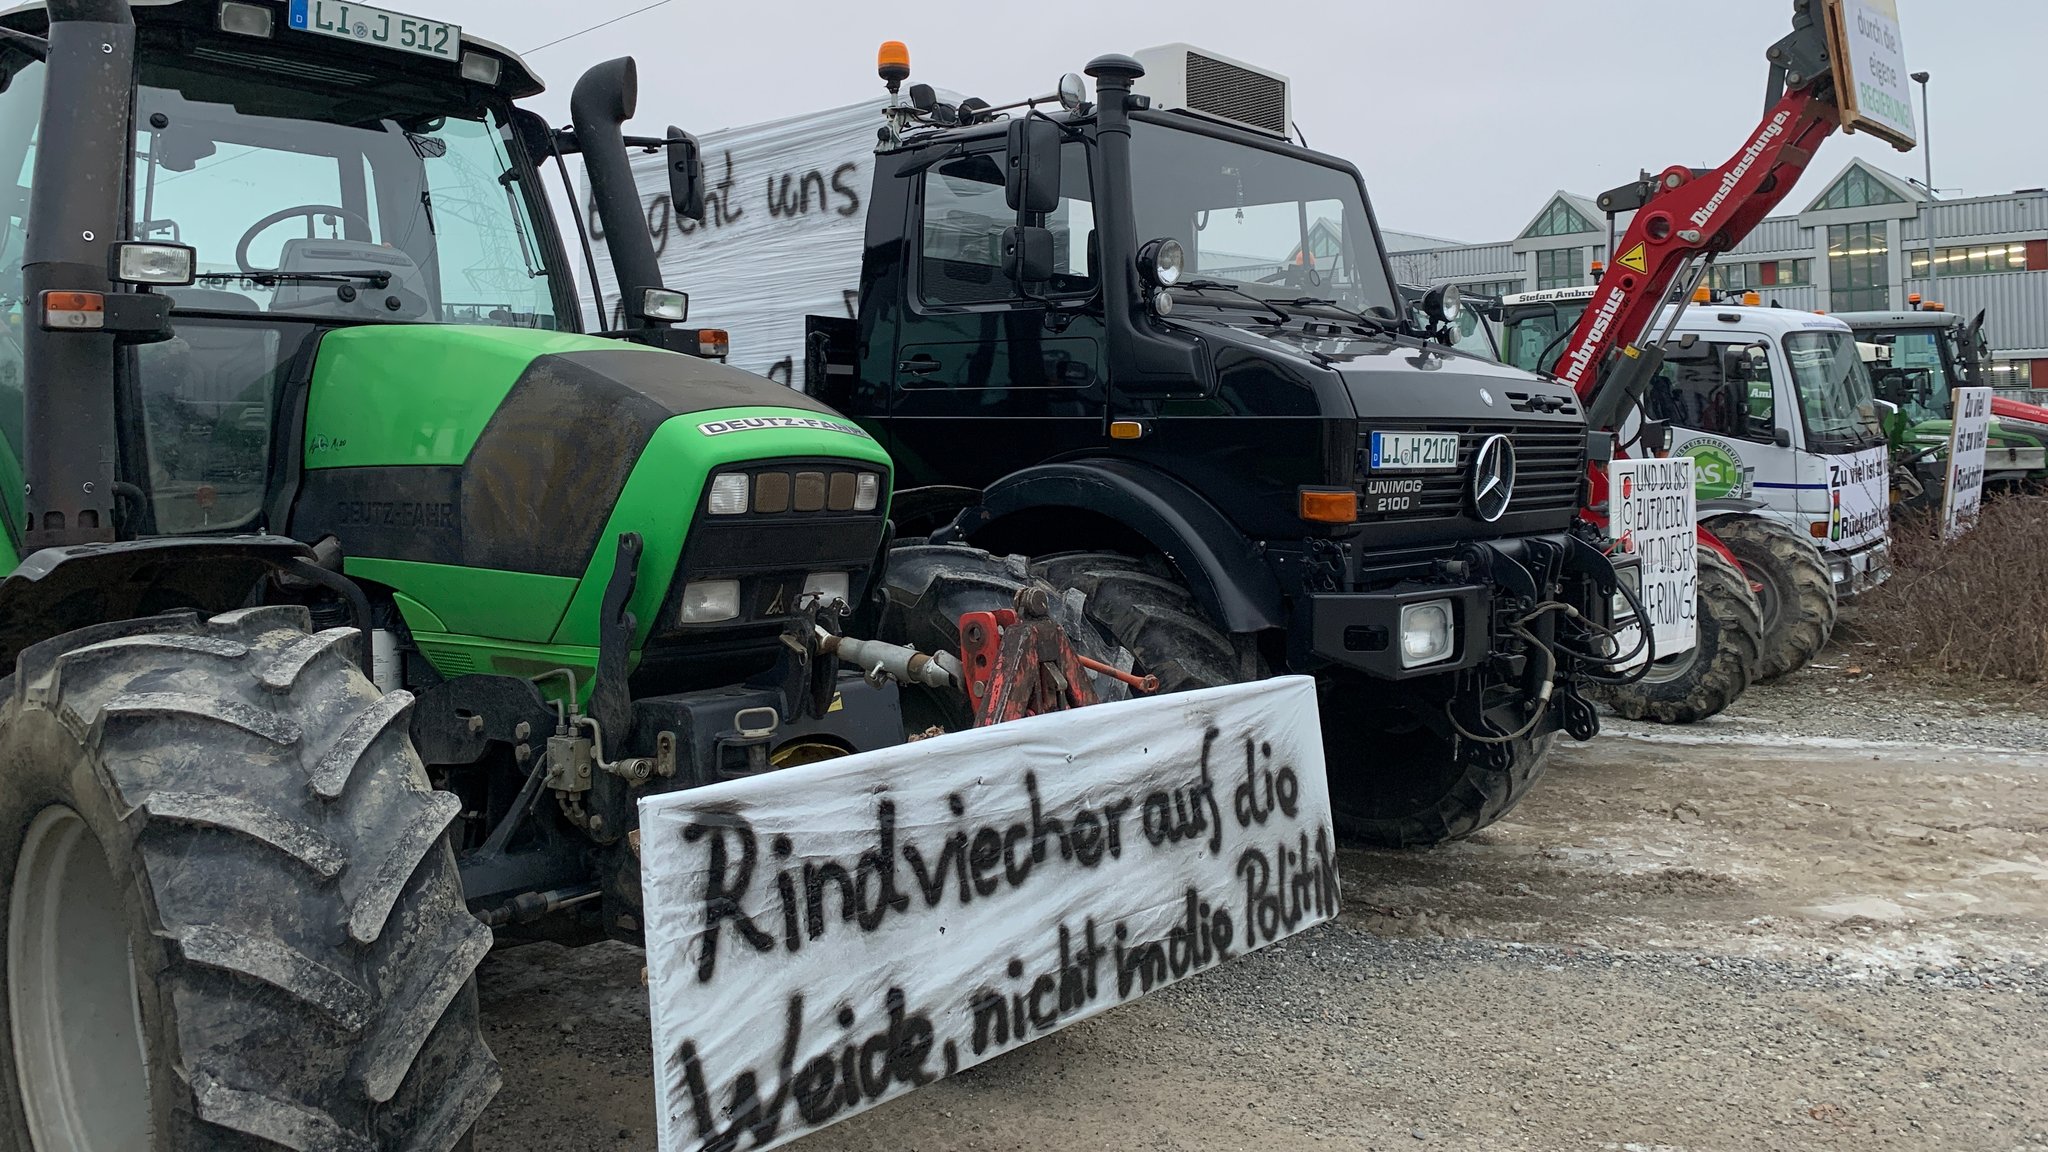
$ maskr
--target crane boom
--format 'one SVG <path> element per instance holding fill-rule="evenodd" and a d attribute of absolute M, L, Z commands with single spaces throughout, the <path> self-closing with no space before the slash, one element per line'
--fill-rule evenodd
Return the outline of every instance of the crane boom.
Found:
<path fill-rule="evenodd" d="M 1662 364 L 1661 349 L 1643 342 L 1681 274 L 1690 274 L 1687 297 L 1712 258 L 1740 243 L 1788 194 L 1820 145 L 1841 124 L 1824 32 L 1813 12 L 1813 0 L 1796 0 L 1793 32 L 1771 47 L 1771 96 L 1764 116 L 1738 152 L 1716 169 L 1676 166 L 1602 194 L 1598 204 L 1611 215 L 1633 209 L 1635 214 L 1621 240 L 1612 246 L 1610 263 L 1551 371 L 1581 395 L 1591 427 L 1614 430 Z"/>

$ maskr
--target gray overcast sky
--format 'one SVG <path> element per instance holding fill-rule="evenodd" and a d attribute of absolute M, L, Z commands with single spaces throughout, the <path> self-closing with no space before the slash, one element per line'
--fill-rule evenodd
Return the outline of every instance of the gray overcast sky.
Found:
<path fill-rule="evenodd" d="M 1713 165 L 1738 151 L 1761 114 L 1765 48 L 1789 29 L 1790 0 L 1440 0 L 1393 4 L 1382 0 L 1206 0 L 977 4 L 856 0 L 676 0 L 530 56 L 550 88 L 535 106 L 561 124 L 575 77 L 591 63 L 630 53 L 641 60 L 640 127 L 673 121 L 696 133 L 846 104 L 881 92 L 872 63 L 881 39 L 907 41 L 915 79 L 1000 102 L 1050 90 L 1061 71 L 1079 71 L 1091 56 L 1181 40 L 1287 74 L 1293 82 L 1296 120 L 1312 146 L 1353 160 L 1363 170 L 1382 226 L 1474 242 L 1513 236 L 1557 188 L 1590 194 L 1674 163 Z M 2048 40 L 2048 3 L 2043 0 L 1899 0 L 1910 68 L 1932 72 L 1934 178 L 1946 195 L 1983 195 L 2048 184 L 2048 142 L 2038 81 Z M 646 0 L 386 0 L 386 6 L 459 22 L 472 33 L 522 51 L 650 2 Z M 1923 160 L 1864 137 L 1836 135 L 1827 142 L 1788 203 L 1802 207 L 1853 154 L 1900 174 L 1919 178 Z"/>

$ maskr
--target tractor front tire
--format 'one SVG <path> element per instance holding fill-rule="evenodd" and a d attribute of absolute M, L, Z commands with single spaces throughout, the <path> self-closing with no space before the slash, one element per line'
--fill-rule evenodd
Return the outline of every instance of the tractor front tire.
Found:
<path fill-rule="evenodd" d="M 246 1152 L 257 1149 L 444 1152 L 467 1145 L 471 1128 L 499 1086 L 499 1068 L 481 1038 L 473 975 L 493 937 L 466 909 L 446 829 L 461 807 L 455 795 L 433 791 L 406 734 L 407 693 L 380 695 L 358 669 L 354 630 L 310 633 L 303 608 L 252 608 L 202 622 L 188 613 L 94 627 L 24 650 L 0 704 L 0 985 L 0 1147 L 48 1152 Z"/>
<path fill-rule="evenodd" d="M 1825 561 L 1811 540 L 1779 522 L 1754 515 L 1714 519 L 1708 527 L 1738 559 L 1755 588 L 1764 623 L 1757 678 L 1767 682 L 1803 667 L 1826 646 L 1836 625 L 1838 604 L 1833 582 Z"/>
<path fill-rule="evenodd" d="M 1755 679 L 1764 635 L 1761 609 L 1744 574 L 1714 550 L 1699 548 L 1697 600 L 1698 642 L 1692 650 L 1655 661 L 1640 680 L 1624 685 L 1589 685 L 1588 695 L 1627 719 L 1672 724 L 1693 723 L 1718 714 L 1735 702 Z"/>

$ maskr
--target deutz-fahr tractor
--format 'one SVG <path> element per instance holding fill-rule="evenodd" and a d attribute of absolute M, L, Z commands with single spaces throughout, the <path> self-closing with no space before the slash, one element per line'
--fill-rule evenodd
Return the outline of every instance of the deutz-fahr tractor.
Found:
<path fill-rule="evenodd" d="M 0 334 L 0 656 L 11 673 L 0 693 L 0 1148 L 60 1152 L 450 1148 L 463 1144 L 500 1078 L 480 1035 L 472 972 L 497 939 L 638 939 L 637 797 L 904 741 L 903 692 L 959 687 L 957 659 L 864 640 L 887 547 L 892 464 L 869 434 L 810 399 L 717 362 L 717 334 L 685 329 L 687 298 L 662 288 L 637 206 L 603 219 L 624 279 L 625 330 L 585 336 L 564 244 L 547 210 L 539 164 L 578 151 L 592 171 L 626 171 L 633 61 L 600 64 L 577 83 L 568 130 L 513 105 L 542 87 L 519 57 L 439 22 L 324 0 L 48 0 L 0 16 L 0 169 L 8 173 L 0 281 L 9 327 Z M 1010 567 L 962 548 L 897 566 L 893 616 L 1014 601 L 1035 630 L 1059 612 Z M 632 144 L 665 152 L 680 211 L 702 200 L 691 139 L 674 131 Z"/>

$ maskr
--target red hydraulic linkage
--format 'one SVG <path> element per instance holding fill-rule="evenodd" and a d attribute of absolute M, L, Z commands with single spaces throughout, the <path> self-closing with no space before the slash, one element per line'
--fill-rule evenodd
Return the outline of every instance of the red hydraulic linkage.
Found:
<path fill-rule="evenodd" d="M 1772 88 L 1781 91 L 1741 150 L 1718 168 L 1702 170 L 1679 166 L 1601 195 L 1599 202 L 1610 214 L 1633 209 L 1635 214 L 1622 238 L 1612 246 L 1608 266 L 1552 371 L 1580 395 L 1590 427 L 1611 431 L 1622 429 L 1662 362 L 1662 348 L 1644 343 L 1681 272 L 1689 272 L 1686 297 L 1707 273 L 1707 260 L 1738 245 L 1787 196 L 1820 145 L 1840 124 L 1822 30 L 1807 2 L 1795 5 L 1794 31 L 1771 48 Z M 1589 520 L 1604 524 L 1607 484 L 1604 469 L 1591 467 Z M 1702 526 L 1698 540 L 1735 563 L 1729 551 Z M 1637 455 L 1632 444 L 1616 443 L 1617 456 Z"/>
<path fill-rule="evenodd" d="M 1077 654 L 1069 643 L 1059 623 L 1050 616 L 1050 592 L 1043 587 L 1029 587 L 1018 591 L 1015 609 L 966 613 L 960 617 L 961 661 L 977 727 L 1099 702 L 1088 677 L 1089 670 L 1110 675 L 1145 693 L 1158 689 L 1156 677 L 1134 675 Z"/>

